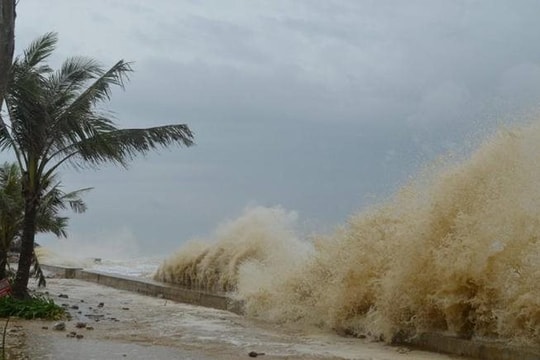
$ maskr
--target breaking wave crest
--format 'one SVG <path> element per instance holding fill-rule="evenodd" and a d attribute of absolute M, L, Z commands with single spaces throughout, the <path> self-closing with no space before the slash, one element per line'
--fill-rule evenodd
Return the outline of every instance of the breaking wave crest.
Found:
<path fill-rule="evenodd" d="M 279 208 L 257 208 L 246 211 L 240 218 L 219 228 L 214 243 L 193 242 L 163 263 L 155 278 L 190 286 L 231 291 L 244 302 L 247 315 L 278 322 L 296 322 L 381 338 L 387 341 L 425 331 L 441 331 L 465 337 L 482 336 L 524 343 L 540 344 L 540 200 L 540 125 L 532 125 L 499 130 L 465 161 L 425 171 L 417 179 L 401 189 L 392 199 L 353 216 L 331 235 L 301 240 L 294 233 L 295 214 Z"/>
<path fill-rule="evenodd" d="M 293 230 L 297 217 L 296 212 L 288 212 L 280 208 L 272 208 L 256 207 L 248 209 L 236 220 L 227 222 L 219 227 L 216 232 L 214 241 L 192 241 L 186 244 L 178 251 L 168 259 L 164 261 L 158 269 L 155 278 L 167 282 L 177 283 L 193 288 L 217 291 L 233 291 L 237 289 L 239 278 L 239 268 L 256 264 L 261 267 L 273 267 L 286 266 L 296 261 L 295 254 L 305 254 L 309 244 L 301 241 L 297 238 Z M 264 275 L 260 274 L 255 280 L 260 283 Z M 268 273 L 265 277 L 272 278 L 274 274 Z"/>

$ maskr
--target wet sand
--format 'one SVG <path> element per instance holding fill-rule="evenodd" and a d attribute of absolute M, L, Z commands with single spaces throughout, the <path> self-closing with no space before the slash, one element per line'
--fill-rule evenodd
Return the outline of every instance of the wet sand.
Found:
<path fill-rule="evenodd" d="M 65 321 L 66 329 L 62 331 L 53 330 L 56 321 L 34 321 L 14 320 L 10 321 L 7 343 L 10 352 L 15 359 L 95 360 L 114 359 L 191 359 L 195 360 L 252 358 L 247 355 L 252 351 L 266 354 L 256 357 L 263 360 L 284 359 L 326 359 L 389 360 L 399 359 L 432 360 L 459 359 L 459 357 L 436 354 L 376 343 L 364 339 L 346 338 L 312 329 L 297 329 L 259 322 L 224 311 L 193 306 L 145 296 L 72 279 L 49 279 L 47 287 L 40 292 L 46 292 L 58 304 L 63 304 L 72 316 L 71 320 Z"/>

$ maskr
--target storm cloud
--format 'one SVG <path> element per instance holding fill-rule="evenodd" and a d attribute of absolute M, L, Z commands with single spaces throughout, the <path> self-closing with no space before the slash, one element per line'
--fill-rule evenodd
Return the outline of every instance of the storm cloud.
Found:
<path fill-rule="evenodd" d="M 107 166 L 99 171 L 76 172 L 67 168 L 62 170 L 65 188 L 95 187 L 87 197 L 88 214 L 71 217 L 71 238 L 104 243 L 121 233 L 143 252 L 165 254 L 190 238 L 210 233 L 217 223 L 237 216 L 246 205 L 280 206 L 297 211 L 310 229 L 329 229 L 342 222 L 354 212 L 396 190 L 424 164 L 449 151 L 460 151 L 499 125 L 535 114 L 540 94 L 539 4 L 532 1 L 317 1 L 211 1 L 49 0 L 20 0 L 17 21 L 17 49 L 19 53 L 34 37 L 49 31 L 58 31 L 60 41 L 54 64 L 71 55 L 87 55 L 111 65 L 120 58 L 134 61 L 135 72 L 125 92 L 117 91 L 110 105 L 122 126 L 150 126 L 167 123 L 187 122 L 196 135 L 196 148 L 167 150 L 135 161 L 128 171 Z"/>

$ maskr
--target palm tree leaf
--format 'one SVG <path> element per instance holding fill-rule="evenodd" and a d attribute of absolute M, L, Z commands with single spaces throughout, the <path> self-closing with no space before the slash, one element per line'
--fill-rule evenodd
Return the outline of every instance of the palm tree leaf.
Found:
<path fill-rule="evenodd" d="M 187 125 L 182 124 L 176 125 L 168 125 L 142 129 L 122 129 L 106 133 L 102 135 L 105 141 L 112 145 L 124 159 L 132 159 L 138 154 L 145 154 L 152 150 L 160 148 L 164 148 L 174 144 L 188 147 L 193 145 L 193 134 Z"/>
<path fill-rule="evenodd" d="M 25 51 L 23 57 L 25 65 L 31 68 L 35 68 L 40 63 L 51 55 L 55 48 L 58 40 L 57 34 L 53 32 L 49 32 L 40 37 L 33 41 Z"/>
<path fill-rule="evenodd" d="M 15 73 L 5 98 L 6 104 L 11 123 L 11 131 L 12 145 L 18 149 L 19 153 L 30 150 L 39 151 L 43 148 L 46 132 L 49 127 L 48 120 L 49 119 L 44 102 L 44 90 L 43 85 L 44 81 L 41 74 L 37 74 L 30 71 L 26 72 L 22 70 L 19 64 L 14 63 Z"/>
<path fill-rule="evenodd" d="M 87 161 L 98 164 L 104 161 L 112 161 L 124 165 L 127 160 L 131 160 L 137 155 L 141 154 L 143 155 L 154 149 L 164 148 L 170 145 L 175 144 L 188 147 L 193 145 L 193 135 L 187 125 L 183 124 L 177 125 L 170 125 L 155 127 L 144 129 L 121 129 L 98 135 L 86 142 L 81 143 L 79 149 L 81 156 Z"/>
<path fill-rule="evenodd" d="M 103 71 L 98 62 L 93 59 L 84 57 L 73 57 L 65 60 L 60 69 L 51 74 L 48 79 L 47 84 L 48 89 L 50 109 L 53 114 L 63 112 L 73 101 L 77 97 L 88 81 L 90 81 L 102 75 Z"/>
<path fill-rule="evenodd" d="M 108 70 L 104 72 L 100 70 L 95 73 L 101 75 L 80 94 L 76 100 L 74 100 L 70 107 L 65 110 L 65 112 L 70 113 L 74 112 L 78 114 L 80 106 L 84 108 L 102 101 L 110 100 L 112 86 L 118 86 L 123 89 L 126 80 L 128 80 L 128 74 L 133 71 L 130 63 L 123 60 L 120 60 Z M 89 72 L 87 68 L 85 72 Z"/>
<path fill-rule="evenodd" d="M 36 228 L 37 232 L 48 232 L 52 233 L 58 237 L 62 237 L 67 238 L 67 225 L 69 218 L 65 217 L 58 216 L 52 217 L 47 216 L 47 214 L 42 213 L 37 216 L 36 222 Z"/>
<path fill-rule="evenodd" d="M 46 146 L 46 151 L 54 153 L 60 152 L 70 144 L 80 142 L 92 137 L 99 133 L 113 131 L 117 129 L 110 117 L 96 111 L 95 104 L 110 99 L 111 87 L 115 85 L 123 88 L 128 73 L 132 71 L 131 64 L 124 61 L 119 61 L 107 71 L 103 71 L 97 62 L 83 58 L 73 58 L 65 62 L 61 70 L 52 77 L 49 88 L 54 89 L 55 98 L 50 113 L 53 120 L 49 127 L 49 141 Z M 95 80 L 91 84 L 87 86 L 88 80 Z M 62 87 L 65 91 L 57 91 Z"/>
<path fill-rule="evenodd" d="M 143 129 L 120 129 L 104 133 L 100 133 L 95 136 L 71 145 L 59 152 L 56 156 L 63 156 L 62 160 L 57 161 L 56 165 L 49 169 L 46 175 L 52 174 L 63 162 L 68 162 L 73 166 L 78 168 L 86 166 L 96 166 L 108 162 L 112 162 L 127 167 L 127 162 L 133 159 L 138 155 L 146 155 L 149 151 L 167 147 L 174 144 L 188 147 L 194 145 L 193 134 L 187 125 L 183 124 L 176 125 L 168 125 Z"/>
<path fill-rule="evenodd" d="M 66 193 L 61 196 L 61 201 L 68 204 L 72 210 L 76 213 L 84 213 L 87 209 L 86 203 L 82 200 L 81 195 L 93 189 L 93 188 L 89 187 Z"/>
<path fill-rule="evenodd" d="M 8 148 L 15 149 L 15 143 L 9 130 L 8 126 L 3 119 L 1 115 L 0 116 L 0 150 L 2 151 L 8 149 Z"/>

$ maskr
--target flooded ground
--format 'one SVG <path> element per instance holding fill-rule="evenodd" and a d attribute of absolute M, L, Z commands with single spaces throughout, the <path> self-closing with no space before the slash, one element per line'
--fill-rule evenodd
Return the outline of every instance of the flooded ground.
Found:
<path fill-rule="evenodd" d="M 7 343 L 13 358 L 38 360 L 43 359 L 69 360 L 114 359 L 192 359 L 196 360 L 249 358 L 249 352 L 264 353 L 257 358 L 268 359 L 332 359 L 385 360 L 403 359 L 428 360 L 459 359 L 455 357 L 389 346 L 360 339 L 345 338 L 311 329 L 293 329 L 254 321 L 228 312 L 176 303 L 161 299 L 144 296 L 77 280 L 61 279 L 49 279 L 46 290 L 57 304 L 63 304 L 72 315 L 72 320 L 66 322 L 65 330 L 53 330 L 54 322 L 17 320 L 11 322 Z"/>

